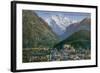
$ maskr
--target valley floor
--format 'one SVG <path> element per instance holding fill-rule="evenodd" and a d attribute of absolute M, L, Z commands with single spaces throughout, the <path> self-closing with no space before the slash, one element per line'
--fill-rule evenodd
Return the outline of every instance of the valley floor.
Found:
<path fill-rule="evenodd" d="M 55 48 L 51 49 L 45 48 L 29 48 L 31 49 L 27 48 L 24 48 L 23 53 L 23 61 L 24 63 L 31 62 L 41 62 L 56 61 L 60 61 L 75 60 L 84 60 L 91 59 L 91 54 L 90 49 L 85 49 L 81 48 L 75 49 L 71 47 L 72 48 L 64 48 L 59 50 Z"/>

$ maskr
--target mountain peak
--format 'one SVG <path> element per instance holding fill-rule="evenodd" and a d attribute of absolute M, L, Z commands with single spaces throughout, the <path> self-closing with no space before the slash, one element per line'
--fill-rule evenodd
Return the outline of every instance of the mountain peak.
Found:
<path fill-rule="evenodd" d="M 76 23 L 74 23 L 67 27 L 65 32 L 64 32 L 62 36 L 61 34 L 61 38 L 65 39 L 66 38 L 67 38 L 75 32 L 79 31 L 80 30 L 85 30 L 90 31 L 90 26 L 91 22 L 90 18 L 86 18 L 81 21 Z"/>
<path fill-rule="evenodd" d="M 89 18 L 85 18 L 79 23 L 86 24 L 91 24 L 91 19 Z"/>
<path fill-rule="evenodd" d="M 60 14 L 55 14 L 57 15 L 52 15 L 49 19 L 49 24 L 50 26 L 57 35 L 61 35 L 65 32 L 63 31 L 66 31 L 66 27 L 68 27 L 71 23 L 72 25 L 72 22 L 69 18 L 65 16 Z"/>

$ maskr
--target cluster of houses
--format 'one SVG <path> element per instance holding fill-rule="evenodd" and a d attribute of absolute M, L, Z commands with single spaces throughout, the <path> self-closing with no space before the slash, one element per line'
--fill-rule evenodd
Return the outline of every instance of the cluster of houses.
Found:
<path fill-rule="evenodd" d="M 58 50 L 55 48 L 51 50 L 50 59 L 52 61 L 59 61 L 72 60 L 77 60 L 86 59 L 90 59 L 91 57 L 90 53 L 90 49 L 82 49 L 78 50 L 74 49 L 71 45 L 65 44 L 62 49 Z M 77 53 L 77 51 L 78 51 L 78 52 Z"/>
<path fill-rule="evenodd" d="M 37 51 L 39 52 L 35 52 L 31 51 L 31 53 L 26 53 L 29 54 L 30 54 L 29 62 L 42 62 L 47 61 L 45 62 L 50 61 L 61 61 L 74 60 L 88 59 L 92 58 L 91 57 L 91 54 L 90 49 L 81 49 L 77 50 L 72 47 L 71 45 L 66 44 L 63 46 L 64 47 L 58 50 L 57 48 L 48 49 L 44 48 L 39 51 L 41 52 Z"/>

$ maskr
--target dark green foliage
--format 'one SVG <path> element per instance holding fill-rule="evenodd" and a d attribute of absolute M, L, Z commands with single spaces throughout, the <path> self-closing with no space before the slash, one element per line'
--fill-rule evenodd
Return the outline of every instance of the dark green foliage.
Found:
<path fill-rule="evenodd" d="M 89 59 L 91 58 L 90 54 L 91 56 L 91 41 L 90 34 L 91 36 L 90 28 L 90 24 L 91 24 L 89 19 L 85 19 L 79 23 L 81 24 L 77 26 L 79 27 L 75 29 L 78 29 L 78 31 L 72 31 L 75 32 L 71 34 L 71 35 L 67 37 L 66 36 L 64 40 L 60 40 L 58 37 L 52 30 L 45 21 L 36 14 L 35 11 L 27 10 L 23 10 L 22 14 L 23 26 L 23 38 L 22 36 L 23 40 L 23 48 L 22 52 L 23 56 L 23 63 L 32 62 L 43 62 L 52 61 L 56 60 L 54 61 L 62 60 L 60 61 L 69 60 L 76 60 L 85 59 Z M 68 47 L 64 48 L 65 45 L 70 46 L 68 49 Z M 71 28 L 70 30 L 72 30 Z"/>
<path fill-rule="evenodd" d="M 90 45 L 91 44 L 90 41 L 90 31 L 82 30 L 81 30 L 77 32 L 72 35 L 66 40 L 69 45 L 70 43 L 73 47 L 77 48 L 81 48 L 80 47 L 85 49 L 88 48 L 90 49 L 91 48 Z"/>
<path fill-rule="evenodd" d="M 90 31 L 85 30 L 81 30 L 77 32 L 76 32 L 66 39 L 54 46 L 54 47 L 58 48 L 62 48 L 65 44 L 68 44 L 72 46 L 77 49 L 80 48 L 85 48 L 83 49 L 89 48 L 90 50 L 91 46 L 90 48 L 91 44 L 90 46 L 91 43 L 90 38 Z"/>
<path fill-rule="evenodd" d="M 22 20 L 23 18 L 23 48 L 37 48 L 35 47 L 40 48 L 45 48 L 43 47 L 47 48 L 45 47 L 50 48 L 52 47 L 52 46 L 58 42 L 58 37 L 56 35 L 51 29 L 46 22 L 35 13 L 35 11 L 25 10 L 24 9 L 22 14 L 23 16 Z"/>
<path fill-rule="evenodd" d="M 30 59 L 32 55 L 32 50 L 31 49 L 29 50 L 23 50 L 23 62 L 29 62 Z"/>

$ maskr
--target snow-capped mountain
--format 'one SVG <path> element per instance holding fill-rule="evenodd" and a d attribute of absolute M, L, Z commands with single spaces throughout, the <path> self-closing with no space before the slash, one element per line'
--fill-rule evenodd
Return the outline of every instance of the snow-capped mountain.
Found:
<path fill-rule="evenodd" d="M 68 27 L 71 23 L 72 25 L 72 21 L 68 18 L 63 15 L 57 14 L 59 15 L 53 15 L 48 19 L 47 20 L 47 21 L 52 29 L 57 35 L 61 35 L 66 31 L 66 27 Z"/>
<path fill-rule="evenodd" d="M 71 24 L 71 20 L 66 17 L 65 17 L 61 15 L 53 15 L 55 16 L 51 16 L 51 20 L 54 20 L 57 25 L 63 30 L 66 30 L 66 27 L 70 25 Z"/>

